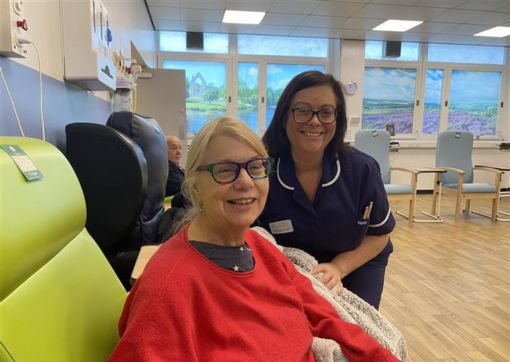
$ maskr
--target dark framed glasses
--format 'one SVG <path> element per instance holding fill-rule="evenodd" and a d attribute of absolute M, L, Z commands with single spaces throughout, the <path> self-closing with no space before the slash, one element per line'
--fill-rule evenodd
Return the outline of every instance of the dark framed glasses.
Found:
<path fill-rule="evenodd" d="M 217 183 L 224 184 L 234 182 L 239 176 L 242 167 L 244 168 L 250 177 L 255 180 L 265 178 L 269 176 L 271 172 L 273 163 L 273 159 L 269 157 L 262 157 L 258 158 L 255 158 L 243 163 L 232 162 L 228 161 L 215 163 L 199 166 L 194 170 L 199 171 L 208 171 Z"/>
<path fill-rule="evenodd" d="M 322 108 L 317 111 L 315 111 L 308 107 L 298 107 L 290 109 L 294 120 L 298 123 L 307 123 L 312 119 L 315 114 L 320 122 L 324 124 L 328 124 L 332 123 L 336 121 L 337 111 L 335 108 L 329 107 Z"/>

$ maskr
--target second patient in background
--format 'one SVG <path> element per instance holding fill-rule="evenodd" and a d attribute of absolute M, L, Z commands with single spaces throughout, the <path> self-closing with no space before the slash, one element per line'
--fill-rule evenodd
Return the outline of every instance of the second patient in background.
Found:
<path fill-rule="evenodd" d="M 168 162 L 169 171 L 166 186 L 165 196 L 172 196 L 180 192 L 182 183 L 184 180 L 184 169 L 180 166 L 180 162 L 182 157 L 182 144 L 178 137 L 172 136 L 167 136 Z"/>

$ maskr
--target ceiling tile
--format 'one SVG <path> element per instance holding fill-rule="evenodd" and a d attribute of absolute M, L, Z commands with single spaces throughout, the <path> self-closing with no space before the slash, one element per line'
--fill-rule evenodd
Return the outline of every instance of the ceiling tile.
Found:
<path fill-rule="evenodd" d="M 296 26 L 300 24 L 306 17 L 306 15 L 284 14 L 275 14 L 269 13 L 264 16 L 261 24 L 264 25 L 292 25 Z"/>
<path fill-rule="evenodd" d="M 301 24 L 301 26 L 309 27 L 324 28 L 340 28 L 345 18 L 341 17 L 316 16 L 308 16 Z"/>
<path fill-rule="evenodd" d="M 421 7 L 409 7 L 394 17 L 393 18 L 397 19 L 410 20 L 427 21 L 444 13 L 449 10 L 443 8 Z"/>
<path fill-rule="evenodd" d="M 482 15 L 474 18 L 468 21 L 465 22 L 471 24 L 475 24 L 490 25 L 495 26 L 503 24 L 509 21 L 510 19 L 510 18 L 509 14 L 504 13 L 492 12 L 487 12 Z"/>
<path fill-rule="evenodd" d="M 180 9 L 176 7 L 153 6 L 149 6 L 149 8 L 151 15 L 153 19 L 161 19 L 176 20 L 180 20 Z"/>
<path fill-rule="evenodd" d="M 363 8 L 364 4 L 356 3 L 343 3 L 328 1 L 324 1 L 311 13 L 314 15 L 337 16 L 345 17 L 349 17 L 353 15 L 357 11 Z"/>
<path fill-rule="evenodd" d="M 426 22 L 412 29 L 413 32 L 432 33 L 439 33 L 443 32 L 448 29 L 453 27 L 457 25 L 452 23 L 429 22 L 428 22 Z"/>
<path fill-rule="evenodd" d="M 451 28 L 446 31 L 450 34 L 467 35 L 472 35 L 480 32 L 487 29 L 487 27 L 482 25 L 461 24 Z"/>
<path fill-rule="evenodd" d="M 440 22 L 463 23 L 469 21 L 469 20 L 483 15 L 484 13 L 479 11 L 465 10 L 458 10 L 454 9 L 448 11 L 443 14 L 436 17 L 431 20 L 435 21 Z"/>
<path fill-rule="evenodd" d="M 488 11 L 494 11 L 499 9 L 505 6 L 508 6 L 508 0 L 482 0 L 484 1 L 476 0 L 469 0 L 464 3 L 457 6 L 457 9 L 479 10 Z"/>
<path fill-rule="evenodd" d="M 198 22 L 196 21 L 213 22 L 221 22 L 223 17 L 224 11 L 218 10 L 206 10 L 194 9 L 183 8 L 181 11 L 181 20 L 185 22 L 189 21 L 193 21 Z"/>
<path fill-rule="evenodd" d="M 226 3 L 226 9 L 234 10 L 257 11 L 263 11 L 268 12 L 274 2 L 271 0 L 227 0 Z"/>
<path fill-rule="evenodd" d="M 225 0 L 183 0 L 185 1 L 181 1 L 181 7 L 185 8 L 196 9 L 221 10 L 225 10 L 226 2 Z"/>
<path fill-rule="evenodd" d="M 415 2 L 416 4 L 416 0 L 372 0 L 371 3 L 374 4 L 394 5 L 410 6 L 414 5 Z"/>
<path fill-rule="evenodd" d="M 344 21 L 342 25 L 342 28 L 347 29 L 361 29 L 370 30 L 372 29 L 381 23 L 380 19 L 358 18 L 351 17 Z"/>
<path fill-rule="evenodd" d="M 179 0 L 146 0 L 157 29 L 184 31 L 208 31 L 208 32 L 291 35 L 358 39 L 362 39 L 366 36 L 372 39 L 392 40 L 413 39 L 426 42 L 430 37 L 436 42 L 448 43 L 448 42 L 473 44 L 474 42 L 497 45 L 510 46 L 510 37 L 501 39 L 472 37 L 472 33 L 494 26 L 510 26 L 509 0 Z M 222 24 L 223 10 L 227 7 L 238 10 L 253 10 L 268 11 L 261 25 L 246 25 Z M 424 23 L 406 33 L 384 32 L 375 32 L 371 30 L 387 18 L 424 21 Z"/>
<path fill-rule="evenodd" d="M 465 0 L 418 0 L 413 6 L 434 7 L 450 8 L 454 8 L 459 5 L 465 2 Z"/>
<path fill-rule="evenodd" d="M 300 14 L 308 15 L 322 3 L 322 1 L 300 1 L 285 0 L 281 1 L 275 1 L 270 10 L 272 12 L 277 13 Z"/>
<path fill-rule="evenodd" d="M 147 0 L 147 4 L 150 5 L 159 6 L 157 5 L 162 6 L 179 7 L 180 5 L 180 1 L 178 0 Z"/>
<path fill-rule="evenodd" d="M 360 10 L 355 13 L 355 17 L 375 18 L 384 19 L 390 19 L 398 15 L 403 12 L 407 8 L 405 6 L 383 5 L 374 5 L 370 4 L 365 6 Z"/>

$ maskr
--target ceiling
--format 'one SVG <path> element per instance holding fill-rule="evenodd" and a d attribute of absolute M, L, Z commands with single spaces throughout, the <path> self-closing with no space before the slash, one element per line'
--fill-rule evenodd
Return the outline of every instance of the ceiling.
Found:
<path fill-rule="evenodd" d="M 499 38 L 473 37 L 472 35 L 495 26 L 510 26 L 510 0 L 278 0 L 145 0 L 156 30 L 163 30 L 290 36 L 320 37 L 350 39 L 395 40 L 423 42 L 504 46 L 510 47 L 510 36 Z M 260 25 L 222 24 L 224 9 L 238 10 L 264 11 L 266 14 Z M 371 29 L 389 18 L 407 20 L 422 20 L 422 24 L 404 33 L 371 31 Z"/>

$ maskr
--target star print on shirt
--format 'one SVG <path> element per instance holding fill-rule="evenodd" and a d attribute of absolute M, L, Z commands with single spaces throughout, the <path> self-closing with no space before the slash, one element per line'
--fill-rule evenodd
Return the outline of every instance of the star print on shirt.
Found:
<path fill-rule="evenodd" d="M 238 267 L 240 266 L 234 265 L 233 270 L 237 272 L 238 272 L 240 268 Z"/>

